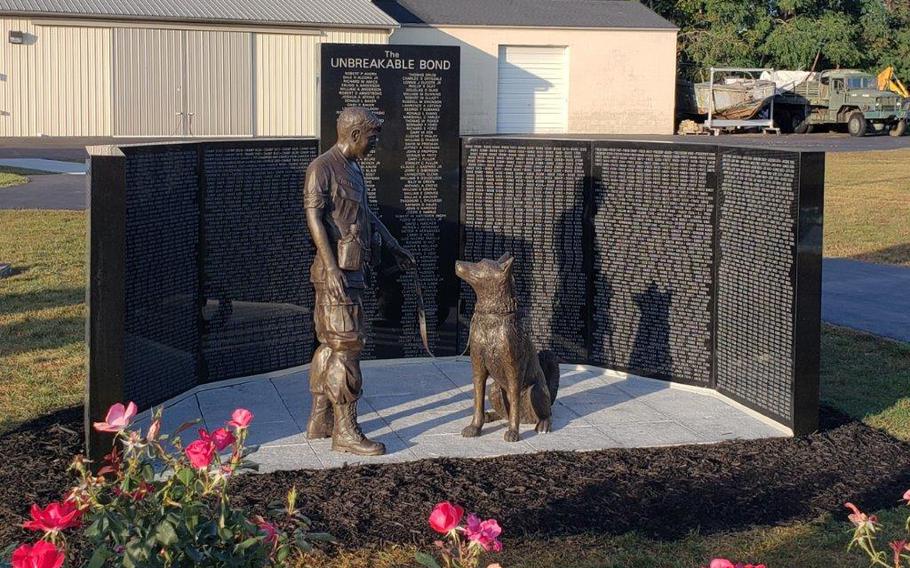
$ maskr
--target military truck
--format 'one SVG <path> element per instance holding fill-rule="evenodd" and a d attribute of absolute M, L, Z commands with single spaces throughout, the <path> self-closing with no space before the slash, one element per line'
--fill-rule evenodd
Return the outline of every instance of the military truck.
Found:
<path fill-rule="evenodd" d="M 774 116 L 777 126 L 784 132 L 810 133 L 815 127 L 823 125 L 845 125 L 852 136 L 862 136 L 873 131 L 888 130 L 892 136 L 902 136 L 907 128 L 908 109 L 900 96 L 892 92 L 879 90 L 877 77 L 861 71 L 845 69 L 823 71 L 812 75 L 796 85 L 781 89 L 774 99 Z"/>

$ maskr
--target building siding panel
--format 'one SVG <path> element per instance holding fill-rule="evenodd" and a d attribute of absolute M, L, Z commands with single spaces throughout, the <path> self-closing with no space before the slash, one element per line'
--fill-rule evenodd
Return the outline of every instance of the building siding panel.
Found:
<path fill-rule="evenodd" d="M 209 136 L 249 136 L 253 134 L 253 72 L 252 68 L 253 46 L 253 34 L 241 32 L 215 32 L 192 30 L 187 32 L 186 91 L 187 134 Z"/>
<path fill-rule="evenodd" d="M 184 127 L 183 109 L 184 99 L 182 71 L 183 67 L 183 44 L 186 35 L 180 30 L 141 28 L 114 28 L 113 81 L 115 124 L 114 134 L 118 136 L 169 136 L 182 134 Z"/>
<path fill-rule="evenodd" d="M 255 33 L 255 74 L 256 134 L 262 136 L 315 136 L 318 131 L 318 77 L 320 72 L 319 47 L 320 43 L 359 43 L 380 44 L 387 43 L 388 33 L 384 31 L 362 30 L 334 30 L 326 30 L 322 35 L 304 35 Z"/>
<path fill-rule="evenodd" d="M 0 32 L 2 39 L 0 46 L 0 136 L 103 136 L 111 134 L 111 66 L 112 36 L 110 28 L 79 28 L 60 26 L 43 26 L 28 19 L 0 18 Z M 14 30 L 26 32 L 26 42 L 21 45 L 10 44 L 8 40 L 9 32 Z"/>

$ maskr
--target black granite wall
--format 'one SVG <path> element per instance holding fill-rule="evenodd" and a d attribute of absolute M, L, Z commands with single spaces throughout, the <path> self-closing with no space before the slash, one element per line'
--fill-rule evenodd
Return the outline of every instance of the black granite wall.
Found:
<path fill-rule="evenodd" d="M 537 347 L 555 350 L 565 362 L 582 362 L 715 389 L 803 433 L 817 425 L 823 154 L 661 143 L 473 137 L 462 140 L 460 200 L 438 200 L 443 210 L 429 217 L 432 242 L 459 249 L 463 259 L 497 258 L 506 251 L 515 255 L 518 291 Z M 136 146 L 92 157 L 90 177 L 89 414 L 94 421 L 112 400 L 133 400 L 144 409 L 204 382 L 271 371 L 307 363 L 313 351 L 312 294 L 308 271 L 313 255 L 299 194 L 306 167 L 317 154 L 317 140 L 256 140 Z M 454 276 L 454 266 L 436 264 L 440 256 L 430 254 L 438 306 L 461 306 L 456 339 L 435 338 L 450 351 L 464 349 L 474 293 Z M 376 290 L 379 300 L 403 293 L 398 280 Z M 404 200 L 404 212 L 420 217 L 421 203 Z M 459 214 L 462 228 L 438 224 Z M 385 343 L 402 335 L 404 317 Z M 367 342 L 376 342 L 381 329 L 372 329 Z"/>
<path fill-rule="evenodd" d="M 810 432 L 817 426 L 822 202 L 824 154 L 723 147 L 712 145 L 470 136 L 463 141 L 463 259 L 497 258 L 507 250 L 517 256 L 516 281 L 528 326 L 539 348 L 554 349 L 565 361 L 593 364 L 649 377 L 713 388 L 799 432 Z M 465 319 L 469 316 L 474 299 L 471 288 L 461 287 Z"/>

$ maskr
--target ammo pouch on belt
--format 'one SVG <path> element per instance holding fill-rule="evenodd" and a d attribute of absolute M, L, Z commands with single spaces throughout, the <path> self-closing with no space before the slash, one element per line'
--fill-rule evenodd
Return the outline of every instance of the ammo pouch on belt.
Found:
<path fill-rule="evenodd" d="M 363 247 L 360 242 L 359 237 L 360 229 L 357 224 L 352 224 L 350 228 L 350 233 L 345 237 L 339 240 L 337 244 L 337 262 L 340 269 L 352 271 L 361 270 L 363 267 Z"/>

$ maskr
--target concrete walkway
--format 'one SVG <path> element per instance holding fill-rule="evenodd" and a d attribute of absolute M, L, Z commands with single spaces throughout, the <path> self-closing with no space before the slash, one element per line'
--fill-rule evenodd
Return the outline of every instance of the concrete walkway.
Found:
<path fill-rule="evenodd" d="M 470 420 L 472 397 L 470 361 L 465 358 L 445 358 L 363 362 L 365 395 L 359 405 L 360 421 L 365 434 L 386 444 L 387 456 L 361 457 L 330 451 L 330 440 L 307 440 L 304 433 L 311 403 L 307 367 L 202 386 L 165 404 L 163 432 L 170 432 L 184 421 L 201 417 L 208 430 L 222 426 L 236 407 L 245 407 L 255 414 L 247 443 L 260 446 L 250 459 L 260 464 L 260 471 L 335 468 L 346 464 L 399 462 L 438 457 L 482 457 L 553 450 L 583 451 L 622 447 L 644 447 L 712 443 L 736 438 L 749 439 L 786 436 L 790 431 L 711 391 L 653 380 L 587 366 L 563 365 L 560 390 L 554 410 L 554 428 L 550 434 L 537 434 L 531 425 L 522 425 L 520 442 L 508 443 L 503 440 L 504 423 L 487 424 L 479 438 L 463 438 L 460 433 Z M 144 429 L 149 423 L 147 410 L 136 421 Z M 182 435 L 186 443 L 197 437 L 194 429 Z"/>
<path fill-rule="evenodd" d="M 29 176 L 30 181 L 26 184 L 5 188 L 0 188 L 0 209 L 21 209 L 82 210 L 86 209 L 86 179 L 84 175 L 57 174 Z"/>
<path fill-rule="evenodd" d="M 87 165 L 83 163 L 37 158 L 11 158 L 9 159 L 0 159 L 0 167 L 7 167 L 23 169 L 49 173 L 55 173 L 77 175 L 85 175 L 87 170 Z"/>
<path fill-rule="evenodd" d="M 839 258 L 826 258 L 823 267 L 822 304 L 822 319 L 830 323 L 865 331 L 889 338 L 910 342 L 910 268 L 898 266 L 875 264 Z"/>

